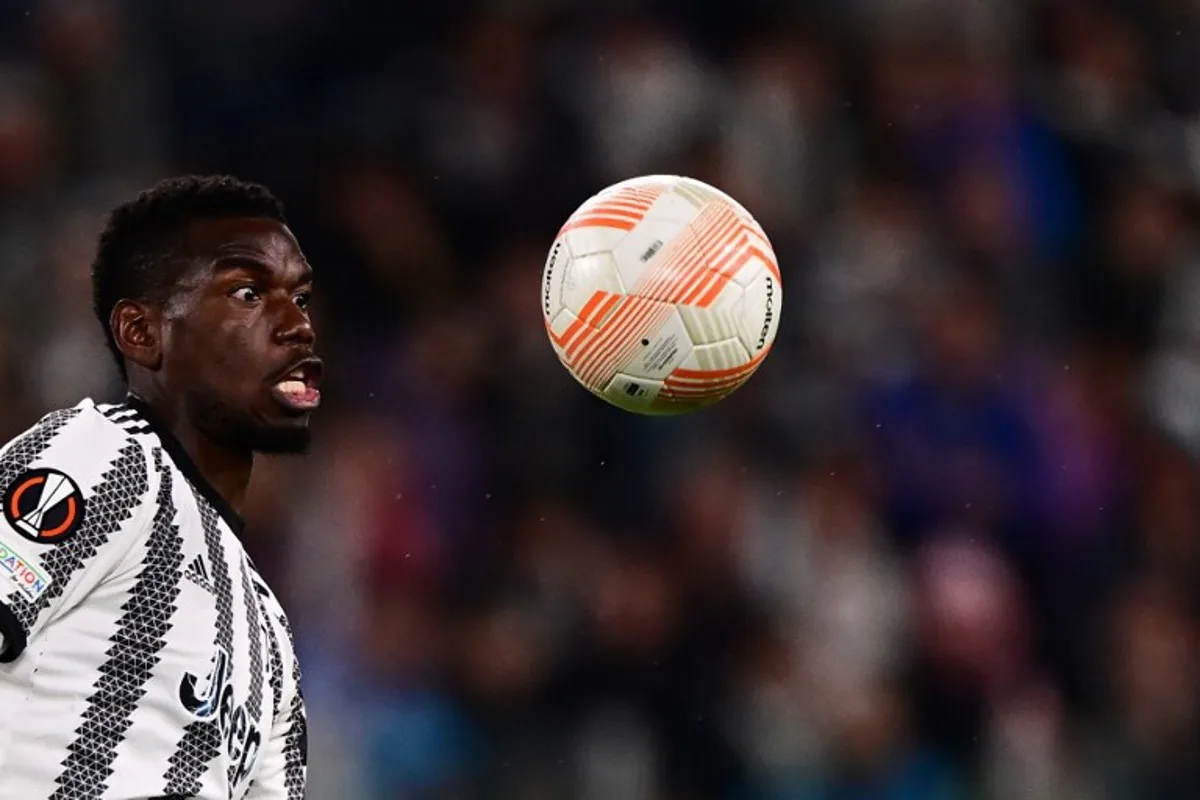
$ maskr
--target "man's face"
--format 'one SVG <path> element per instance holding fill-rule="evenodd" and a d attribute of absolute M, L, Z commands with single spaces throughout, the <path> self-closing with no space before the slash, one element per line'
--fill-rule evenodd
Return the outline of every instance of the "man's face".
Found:
<path fill-rule="evenodd" d="M 185 250 L 194 264 L 181 280 L 174 297 L 165 305 L 162 336 L 164 378 L 197 429 L 220 444 L 259 452 L 302 453 L 309 443 L 309 417 L 320 401 L 321 362 L 314 357 L 315 334 L 307 310 L 311 292 L 312 272 L 292 233 L 284 225 L 268 219 L 236 218 L 194 222 L 188 229 Z"/>

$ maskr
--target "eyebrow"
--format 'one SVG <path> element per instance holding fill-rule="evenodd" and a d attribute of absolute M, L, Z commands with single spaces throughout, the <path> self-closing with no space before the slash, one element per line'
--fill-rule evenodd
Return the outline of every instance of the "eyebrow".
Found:
<path fill-rule="evenodd" d="M 240 270 L 258 273 L 267 277 L 273 277 L 273 270 L 257 257 L 247 254 L 230 253 L 218 256 L 213 262 L 213 272 L 218 275 L 225 272 Z M 301 274 L 301 279 L 297 282 L 302 284 L 312 282 L 313 278 L 313 271 L 311 266 L 306 263 Z"/>

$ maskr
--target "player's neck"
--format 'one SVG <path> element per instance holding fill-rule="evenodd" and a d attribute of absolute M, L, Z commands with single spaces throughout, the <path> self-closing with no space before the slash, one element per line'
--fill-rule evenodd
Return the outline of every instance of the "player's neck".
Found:
<path fill-rule="evenodd" d="M 164 433 L 174 438 L 176 444 L 200 478 L 240 517 L 243 509 L 253 467 L 253 451 L 227 447 L 205 434 L 192 423 L 188 415 L 172 404 L 132 389 L 131 398 L 140 405 L 161 437 Z"/>
<path fill-rule="evenodd" d="M 198 471 L 211 486 L 238 514 L 242 514 L 253 465 L 253 452 L 246 450 L 234 450 L 221 446 L 189 424 L 183 422 L 169 427 L 171 431 L 191 459 Z"/>

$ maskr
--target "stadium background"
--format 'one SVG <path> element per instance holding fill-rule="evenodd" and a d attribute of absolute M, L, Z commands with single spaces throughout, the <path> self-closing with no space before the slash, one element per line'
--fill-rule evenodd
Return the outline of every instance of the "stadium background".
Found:
<path fill-rule="evenodd" d="M 281 195 L 318 274 L 321 347 L 332 368 L 313 458 L 265 464 L 255 479 L 248 546 L 289 606 L 304 660 L 311 713 L 311 798 L 670 800 L 1114 800 L 1200 797 L 1199 475 L 1188 451 L 1200 445 L 1200 252 L 1194 231 L 1200 161 L 1200 7 L 1187 0 L 855 0 L 617 3 L 529 0 L 487 3 L 284 0 L 0 0 L 0 432 L 6 440 L 50 408 L 114 393 L 114 377 L 88 309 L 87 268 L 104 210 L 160 176 L 183 171 L 223 171 L 266 182 Z M 545 248 L 567 213 L 603 184 L 645 172 L 687 173 L 727 189 L 757 214 L 780 253 L 786 291 L 780 339 L 759 375 L 723 406 L 687 419 L 646 421 L 611 410 L 579 389 L 552 357 L 536 300 Z"/>

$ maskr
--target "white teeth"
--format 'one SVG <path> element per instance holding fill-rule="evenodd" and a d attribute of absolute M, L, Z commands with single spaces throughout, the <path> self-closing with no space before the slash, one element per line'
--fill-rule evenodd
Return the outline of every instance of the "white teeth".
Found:
<path fill-rule="evenodd" d="M 307 385 L 301 380 L 285 380 L 278 383 L 277 386 L 283 393 L 290 395 L 303 395 L 307 390 Z"/>

